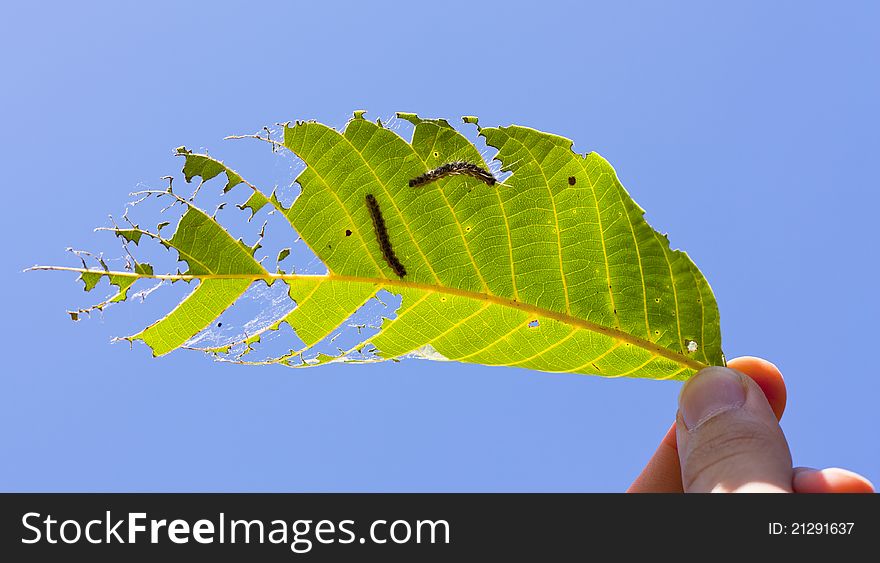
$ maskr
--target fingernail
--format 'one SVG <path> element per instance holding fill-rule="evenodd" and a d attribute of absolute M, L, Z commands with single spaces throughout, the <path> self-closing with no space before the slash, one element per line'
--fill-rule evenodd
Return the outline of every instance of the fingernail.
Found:
<path fill-rule="evenodd" d="M 684 422 L 688 430 L 692 430 L 718 414 L 741 406 L 745 403 L 746 393 L 745 388 L 740 375 L 732 369 L 720 367 L 712 367 L 702 370 L 686 383 L 681 392 L 679 399 L 679 408 Z"/>

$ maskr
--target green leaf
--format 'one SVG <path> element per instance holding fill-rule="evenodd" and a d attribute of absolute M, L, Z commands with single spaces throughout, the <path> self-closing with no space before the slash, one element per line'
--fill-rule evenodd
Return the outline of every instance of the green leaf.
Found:
<path fill-rule="evenodd" d="M 643 212 L 620 183 L 612 166 L 597 153 L 576 154 L 569 139 L 518 126 L 479 129 L 477 117 L 465 117 L 464 122 L 476 126 L 509 176 L 491 186 L 472 176 L 454 175 L 413 188 L 408 181 L 447 163 L 462 161 L 490 169 L 475 145 L 445 120 L 424 120 L 413 114 L 397 114 L 414 125 L 411 142 L 357 112 L 341 132 L 314 121 L 284 125 L 283 143 L 259 137 L 295 153 L 307 166 L 297 178 L 302 193 L 288 209 L 272 194 L 266 195 L 220 161 L 180 148 L 186 180 L 226 175 L 225 192 L 244 182 L 252 192 L 240 207 L 254 213 L 267 206 L 284 217 L 327 268 L 327 275 L 270 273 L 253 257 L 254 249 L 235 239 L 212 217 L 174 193 L 169 194 L 188 207 L 170 239 L 135 228 L 115 231 L 132 242 L 147 234 L 176 251 L 189 268 L 183 273 L 158 275 L 143 268 L 124 273 L 80 268 L 41 267 L 78 271 L 89 289 L 105 274 L 118 283 L 122 294 L 138 278 L 196 281 L 198 286 L 167 316 L 127 339 L 141 339 L 159 356 L 183 346 L 233 304 L 252 283 L 286 282 L 293 308 L 242 340 L 204 350 L 227 355 L 237 345 L 245 348 L 231 360 L 243 363 L 278 363 L 300 368 L 340 361 L 364 362 L 415 357 L 527 368 L 542 371 L 684 380 L 706 365 L 723 365 L 717 304 L 706 279 L 684 252 L 671 249 L 667 238 L 649 227 Z M 393 318 L 385 318 L 377 333 L 365 334 L 349 349 L 332 356 L 315 348 L 349 326 L 350 319 L 383 289 L 403 299 Z M 275 359 L 244 361 L 266 331 L 276 331 L 287 323 L 302 343 Z M 391 268 L 365 199 L 369 193 L 377 201 L 393 252 L 406 269 L 402 278 Z M 287 247 L 278 254 L 278 262 L 291 255 Z"/>
<path fill-rule="evenodd" d="M 187 183 L 191 182 L 194 177 L 200 176 L 203 182 L 210 180 L 222 173 L 225 173 L 227 177 L 227 182 L 223 190 L 225 194 L 237 185 L 243 182 L 243 179 L 236 173 L 228 168 L 220 162 L 205 155 L 194 154 L 184 147 L 178 147 L 177 151 L 177 155 L 185 157 L 185 164 L 183 170 L 184 176 Z"/>
<path fill-rule="evenodd" d="M 254 259 L 251 249 L 225 231 L 214 219 L 195 207 L 190 207 L 183 215 L 172 238 L 162 242 L 178 251 L 181 257 L 190 266 L 185 274 L 199 280 L 198 287 L 168 315 L 127 340 L 141 339 L 152 348 L 154 355 L 163 355 L 179 347 L 196 334 L 208 326 L 241 296 L 255 279 L 268 279 L 268 272 Z"/>

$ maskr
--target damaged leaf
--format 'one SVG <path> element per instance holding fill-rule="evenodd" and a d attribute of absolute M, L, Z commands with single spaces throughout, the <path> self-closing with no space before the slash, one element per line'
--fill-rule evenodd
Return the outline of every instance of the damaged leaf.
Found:
<path fill-rule="evenodd" d="M 256 248 L 234 238 L 215 218 L 169 188 L 166 194 L 187 207 L 171 236 L 154 233 L 136 227 L 111 229 L 126 241 L 136 243 L 149 236 L 177 253 L 188 266 L 183 272 L 156 275 L 147 263 L 125 272 L 83 268 L 37 267 L 78 272 L 88 291 L 105 275 L 119 290 L 117 296 L 98 306 L 125 299 L 130 286 L 141 278 L 194 282 L 195 288 L 168 315 L 125 339 L 144 341 L 158 357 L 179 348 L 208 327 L 253 284 L 285 283 L 293 307 L 244 339 L 204 350 L 222 357 L 237 345 L 245 349 L 231 360 L 243 363 L 265 333 L 289 325 L 301 342 L 286 354 L 253 363 L 306 367 L 340 361 L 365 362 L 415 357 L 527 368 L 542 371 L 684 380 L 706 365 L 723 365 L 717 304 L 706 279 L 684 252 L 671 249 L 667 237 L 652 229 L 608 162 L 596 153 L 576 154 L 569 139 L 519 126 L 479 128 L 476 117 L 465 118 L 496 152 L 493 157 L 502 167 L 493 174 L 475 145 L 445 120 L 425 120 L 413 114 L 397 114 L 414 125 L 411 141 L 356 112 L 342 132 L 312 121 L 284 125 L 282 142 L 265 139 L 301 159 L 306 166 L 296 179 L 302 191 L 293 204 L 285 208 L 274 194 L 264 193 L 217 159 L 179 147 L 186 182 L 200 177 L 200 184 L 225 174 L 224 194 L 242 183 L 251 188 L 250 196 L 237 206 L 252 216 L 265 207 L 282 216 L 329 271 L 323 275 L 272 272 L 254 257 Z M 401 297 L 400 307 L 373 332 L 362 334 L 363 325 L 348 324 L 381 290 Z M 354 326 L 362 337 L 355 345 L 334 355 L 317 350 L 317 344 L 335 340 L 341 331 Z M 276 261 L 292 257 L 290 248 L 283 248 Z"/>

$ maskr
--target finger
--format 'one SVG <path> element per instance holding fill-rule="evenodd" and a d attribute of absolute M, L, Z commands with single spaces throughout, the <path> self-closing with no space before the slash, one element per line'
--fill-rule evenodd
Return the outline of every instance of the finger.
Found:
<path fill-rule="evenodd" d="M 781 418 L 786 405 L 787 393 L 783 377 L 777 366 L 767 360 L 750 356 L 745 356 L 732 359 L 726 366 L 737 370 L 747 375 L 759 385 L 776 415 L 777 419 Z"/>
<path fill-rule="evenodd" d="M 799 493 L 875 493 L 874 485 L 866 478 L 856 473 L 840 468 L 830 468 L 819 470 L 803 467 L 794 469 L 793 486 L 794 492 Z"/>
<path fill-rule="evenodd" d="M 721 367 L 710 367 L 700 371 L 686 383 L 681 392 L 676 427 L 677 446 L 682 470 L 683 489 L 687 492 L 791 492 L 793 475 L 790 452 L 774 411 L 758 384 L 737 370 Z"/>
<path fill-rule="evenodd" d="M 681 471 L 675 436 L 675 424 L 673 424 L 644 468 L 626 492 L 632 493 L 665 492 L 682 492 Z M 754 380 L 763 391 L 777 417 L 781 417 L 786 403 L 786 393 L 785 384 L 780 370 L 773 363 L 756 357 L 746 356 L 730 360 L 727 365 L 744 373 Z"/>
<path fill-rule="evenodd" d="M 675 425 L 673 424 L 667 432 L 660 444 L 645 467 L 626 492 L 633 493 L 661 492 L 676 493 L 683 492 L 681 481 L 681 473 L 675 434 Z"/>

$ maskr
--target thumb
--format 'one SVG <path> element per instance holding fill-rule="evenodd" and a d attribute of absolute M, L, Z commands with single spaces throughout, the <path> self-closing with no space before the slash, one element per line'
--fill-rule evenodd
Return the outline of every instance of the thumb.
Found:
<path fill-rule="evenodd" d="M 684 492 L 791 492 L 793 472 L 790 451 L 776 417 L 760 387 L 748 377 L 736 370 L 722 367 L 710 367 L 700 371 L 683 386 L 679 399 L 679 410 L 676 423 L 676 434 L 683 481 Z"/>

